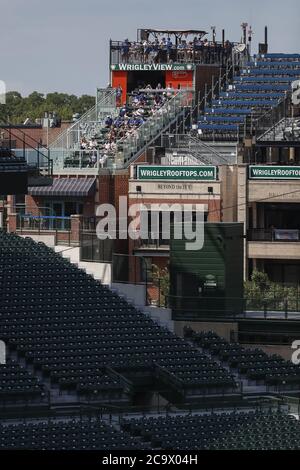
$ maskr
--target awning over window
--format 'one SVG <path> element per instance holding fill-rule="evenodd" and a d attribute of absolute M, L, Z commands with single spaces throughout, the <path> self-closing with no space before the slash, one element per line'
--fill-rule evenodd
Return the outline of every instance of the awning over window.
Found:
<path fill-rule="evenodd" d="M 65 197 L 86 197 L 91 195 L 95 192 L 96 186 L 96 178 L 87 178 L 53 178 L 53 184 L 49 186 L 33 186 L 28 188 L 28 194 L 35 196 L 42 196 L 47 197 L 56 196 Z"/>

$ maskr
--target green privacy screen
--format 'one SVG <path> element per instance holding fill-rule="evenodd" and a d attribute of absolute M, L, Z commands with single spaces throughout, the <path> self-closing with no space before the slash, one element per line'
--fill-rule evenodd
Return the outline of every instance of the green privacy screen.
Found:
<path fill-rule="evenodd" d="M 243 306 L 243 224 L 237 223 L 205 223 L 204 232 L 204 245 L 202 249 L 197 251 L 186 251 L 185 246 L 186 240 L 176 240 L 172 238 L 170 242 L 170 304 L 174 320 L 195 320 L 203 318 L 226 317 L 242 312 Z"/>

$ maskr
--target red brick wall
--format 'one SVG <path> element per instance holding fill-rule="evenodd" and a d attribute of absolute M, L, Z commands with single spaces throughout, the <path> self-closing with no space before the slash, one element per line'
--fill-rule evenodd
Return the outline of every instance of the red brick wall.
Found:
<path fill-rule="evenodd" d="M 47 144 L 47 139 L 49 144 L 56 139 L 57 136 L 67 128 L 70 126 L 71 122 L 62 122 L 61 127 L 55 128 L 48 128 L 50 129 L 40 127 L 24 128 L 11 128 L 12 133 L 11 138 L 12 142 L 15 142 L 15 148 L 22 149 L 23 147 L 23 138 L 24 140 L 23 132 L 25 135 L 25 142 L 26 140 L 25 148 L 36 147 L 36 141 L 46 146 Z M 4 129 L 1 132 L 1 139 L 8 140 L 9 138 L 9 132 Z"/>
<path fill-rule="evenodd" d="M 128 198 L 129 182 L 129 174 L 125 174 L 127 175 L 115 175 L 114 178 L 114 202 L 116 210 L 119 210 L 119 197 L 122 196 L 127 196 Z"/>
<path fill-rule="evenodd" d="M 113 183 L 112 176 L 110 175 L 100 175 L 98 179 L 99 181 L 99 192 L 98 203 L 101 204 L 108 203 L 112 203 L 113 199 Z"/>
<path fill-rule="evenodd" d="M 40 210 L 39 209 L 40 206 L 42 205 L 41 202 L 40 198 L 31 196 L 32 195 L 26 195 L 25 198 L 26 209 L 26 213 L 29 213 L 33 215 L 39 215 Z"/>
<path fill-rule="evenodd" d="M 127 196 L 129 187 L 129 171 L 125 174 L 119 175 L 100 175 L 98 178 L 99 193 L 97 203 L 102 204 L 108 203 L 116 205 L 116 208 L 118 208 L 119 196 Z"/>
<path fill-rule="evenodd" d="M 208 222 L 221 222 L 222 220 L 221 204 L 221 200 L 213 199 L 212 199 L 207 202 L 208 204 Z"/>
<path fill-rule="evenodd" d="M 208 206 L 208 222 L 221 222 L 221 200 L 215 199 L 177 199 L 164 199 L 164 200 L 156 198 L 147 199 L 131 197 L 129 201 L 129 206 L 134 204 L 145 203 L 143 204 L 160 203 L 173 204 L 177 203 L 182 204 L 203 204 Z M 136 246 L 136 242 L 132 240 L 129 240 L 128 247 L 130 255 L 132 254 Z M 160 258 L 156 257 L 159 263 L 164 263 L 163 258 L 159 257 Z"/>
<path fill-rule="evenodd" d="M 141 203 L 146 204 L 158 203 L 173 204 L 177 203 L 182 204 L 203 204 L 208 206 L 208 222 L 221 222 L 221 200 L 215 199 L 179 199 L 173 198 L 167 199 L 151 198 L 147 199 L 131 197 L 129 201 L 129 205 L 137 204 Z"/>
<path fill-rule="evenodd" d="M 136 164 L 143 163 L 147 162 L 147 153 L 145 152 L 141 154 L 135 161 L 133 166 L 136 166 Z"/>

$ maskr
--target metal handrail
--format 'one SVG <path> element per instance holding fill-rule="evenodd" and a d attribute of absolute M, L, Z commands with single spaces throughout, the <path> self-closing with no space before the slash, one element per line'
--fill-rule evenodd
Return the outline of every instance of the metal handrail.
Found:
<path fill-rule="evenodd" d="M 16 128 L 10 123 L 6 124 L 1 124 L 0 127 L 5 129 L 9 133 L 10 151 L 15 155 L 14 150 L 10 147 L 12 147 L 11 142 L 11 135 L 17 139 L 22 141 L 23 146 L 22 150 L 23 154 L 23 158 L 25 159 L 25 151 L 29 148 L 37 153 L 37 167 L 40 168 L 40 157 L 44 157 L 47 161 L 48 165 L 48 173 L 51 177 L 53 173 L 53 162 L 50 156 L 50 151 L 49 147 L 42 145 L 35 139 L 22 131 L 22 128 L 17 130 L 22 134 L 23 138 L 16 134 L 12 131 L 12 127 Z M 32 146 L 26 139 L 31 139 L 36 145 L 37 143 L 37 147 Z M 41 147 L 47 149 L 47 155 L 40 150 Z M 14 149 L 17 150 L 19 149 Z"/>
<path fill-rule="evenodd" d="M 67 137 L 73 130 L 81 124 L 85 122 L 98 122 L 97 117 L 97 110 L 103 104 L 104 104 L 107 99 L 107 98 L 112 97 L 116 93 L 114 89 L 111 90 L 110 89 L 108 95 L 103 97 L 102 100 L 101 100 L 84 113 L 81 117 L 70 126 L 57 136 L 57 138 L 48 146 L 51 148 L 60 148 L 60 147 L 59 143 L 63 141 L 65 137 Z M 88 117 L 92 115 L 96 117 L 96 119 L 91 119 Z"/>
<path fill-rule="evenodd" d="M 173 137 L 175 137 L 175 145 L 182 143 L 186 146 L 191 155 L 201 160 L 202 155 L 197 153 L 197 148 L 193 149 L 191 143 L 203 148 L 209 153 L 215 157 L 216 161 L 214 162 L 203 162 L 201 163 L 218 164 L 216 165 L 223 164 L 228 164 L 227 158 L 225 158 L 213 148 L 211 147 L 200 139 L 193 136 L 189 134 L 177 134 Z"/>
<path fill-rule="evenodd" d="M 172 56 L 173 62 L 170 62 L 170 58 L 167 56 L 162 62 L 160 57 L 155 58 L 158 62 L 166 64 L 175 62 L 176 63 L 209 64 L 225 64 L 226 59 L 234 62 L 234 47 L 239 44 L 236 42 L 230 42 L 230 48 L 226 47 L 224 42 L 218 41 L 209 41 L 204 45 L 194 44 L 188 45 L 184 48 L 179 47 L 175 44 L 167 50 L 158 46 L 157 50 L 150 52 L 155 52 L 158 54 L 164 52 Z M 128 56 L 124 61 L 129 64 L 140 63 L 151 63 L 144 53 L 144 47 L 140 41 L 135 42 L 141 49 L 133 51 L 129 49 Z M 113 64 L 122 63 L 122 55 L 123 41 L 110 41 L 110 63 Z M 188 54 L 190 55 L 184 58 L 178 57 L 178 53 Z M 133 54 L 138 54 L 139 58 L 135 59 Z M 248 52 L 246 49 L 244 54 L 244 57 Z M 173 56 L 175 52 L 176 57 Z M 200 52 L 200 58 L 198 55 Z"/>
<path fill-rule="evenodd" d="M 228 85 L 230 73 L 234 71 L 235 67 L 235 64 L 233 60 L 229 61 L 229 59 L 226 64 L 226 70 L 225 74 L 219 76 L 219 78 L 215 84 L 212 79 L 212 84 L 211 88 L 207 91 L 207 85 L 205 85 L 205 92 L 204 96 L 198 103 L 198 117 L 200 114 L 200 110 L 207 107 L 209 100 L 209 95 L 211 95 L 211 100 L 216 98 L 216 90 L 218 90 L 218 95 L 220 95 L 221 91 L 226 89 Z M 237 143 L 239 140 L 240 135 L 246 136 L 246 122 L 238 125 L 237 136 Z M 214 140 L 214 134 L 213 137 Z M 225 83 L 224 81 L 225 78 Z"/>
<path fill-rule="evenodd" d="M 176 116 L 176 111 L 175 107 L 176 99 L 182 95 L 184 100 L 185 95 L 188 100 L 188 93 L 193 94 L 193 90 L 187 88 L 179 90 L 170 100 L 165 102 L 163 106 L 158 109 L 163 114 L 164 110 L 167 110 L 167 114 L 169 112 L 168 108 L 174 104 L 174 108 L 175 114 L 174 119 L 170 119 L 168 123 L 163 123 L 163 126 L 158 130 L 153 138 L 157 138 L 163 131 L 165 127 L 169 126 L 178 116 Z M 135 147 L 135 155 L 131 158 L 125 159 L 124 157 L 124 166 L 128 165 L 132 158 L 136 157 L 138 152 L 139 153 L 149 145 L 149 141 L 144 145 L 139 146 L 139 140 L 143 134 L 147 134 L 145 130 L 151 125 L 151 122 L 156 122 L 157 114 L 154 114 L 137 129 L 138 136 L 134 139 L 133 144 Z M 130 143 L 131 136 L 126 136 L 116 142 L 117 145 Z M 180 108 L 182 108 L 184 104 L 180 104 Z"/>
<path fill-rule="evenodd" d="M 209 152 L 213 153 L 216 158 L 220 161 L 226 164 L 229 162 L 218 152 L 200 139 L 195 139 L 194 137 L 190 136 L 190 139 L 199 145 L 199 144 L 204 148 L 208 150 Z"/>
<path fill-rule="evenodd" d="M 199 115 L 199 110 L 202 109 L 203 103 L 205 108 L 206 106 L 207 108 L 207 103 L 209 99 L 209 95 L 211 95 L 211 100 L 215 99 L 216 93 L 216 89 L 219 89 L 219 95 L 221 91 L 227 86 L 229 79 L 230 74 L 234 69 L 234 64 L 227 61 L 226 66 L 226 72 L 221 77 L 221 73 L 218 80 L 215 83 L 212 79 L 212 84 L 211 88 L 207 91 L 207 85 L 205 86 L 206 90 L 202 99 L 198 104 L 198 113 Z M 222 82 L 224 85 L 222 87 Z M 224 79 L 225 79 L 225 83 L 224 83 Z"/>
<path fill-rule="evenodd" d="M 275 128 L 279 121 L 287 118 L 287 112 L 291 99 L 291 92 L 286 92 L 285 96 L 279 100 L 277 106 L 267 110 L 264 114 L 255 119 L 251 119 L 251 133 L 258 131 L 259 133 L 256 134 L 256 138 L 259 139 L 265 134 Z M 274 120 L 274 116 L 277 112 L 279 113 L 278 118 Z M 263 124 L 267 122 L 267 127 Z M 283 107 L 283 110 L 280 108 Z"/>

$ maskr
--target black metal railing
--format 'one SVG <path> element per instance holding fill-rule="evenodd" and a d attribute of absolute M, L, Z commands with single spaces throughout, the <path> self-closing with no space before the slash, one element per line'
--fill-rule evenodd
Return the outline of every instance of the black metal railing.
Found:
<path fill-rule="evenodd" d="M 40 215 L 18 214 L 17 219 L 17 228 L 21 233 L 29 231 L 36 232 L 39 234 L 43 232 L 56 231 L 71 231 L 71 218 L 69 217 L 46 216 Z"/>
<path fill-rule="evenodd" d="M 107 239 L 105 240 L 100 240 L 95 232 L 90 232 L 82 228 L 80 235 L 80 261 L 95 262 L 112 263 L 112 256 L 114 245 L 114 240 Z"/>
<path fill-rule="evenodd" d="M 17 127 L 10 123 L 0 123 L 0 129 L 4 129 L 6 132 L 6 136 L 4 139 L 10 150 L 15 156 L 22 157 L 27 163 L 29 167 L 46 172 L 48 176 L 53 176 L 53 162 L 50 155 L 50 149 L 23 131 L 21 128 Z M 22 144 L 22 148 L 14 148 L 19 140 Z"/>
<path fill-rule="evenodd" d="M 250 296 L 241 298 L 237 297 L 215 297 L 211 296 L 203 297 L 192 297 L 184 296 L 184 297 L 169 295 L 166 306 L 172 309 L 172 313 L 173 319 L 180 320 L 180 319 L 193 321 L 201 319 L 216 319 L 220 318 L 235 319 L 243 318 L 256 319 L 300 319 L 300 293 L 299 288 L 295 287 L 295 295 L 291 296 L 284 296 L 276 297 L 276 293 L 264 298 L 260 296 Z"/>
<path fill-rule="evenodd" d="M 227 61 L 232 58 L 232 52 L 237 43 L 221 42 L 208 41 L 202 44 L 198 44 L 194 42 L 174 44 L 170 47 L 160 45 L 151 43 L 146 47 L 140 42 L 133 42 L 125 44 L 121 41 L 114 41 L 110 40 L 110 62 L 112 65 L 124 63 L 129 64 L 165 64 L 182 63 L 205 64 L 216 64 L 225 66 Z"/>
<path fill-rule="evenodd" d="M 169 238 L 165 238 L 161 233 L 158 237 L 154 237 L 148 236 L 150 237 L 146 239 L 140 238 L 136 240 L 134 245 L 135 249 L 157 249 L 162 248 L 168 249 L 170 244 L 170 240 Z"/>
<path fill-rule="evenodd" d="M 257 140 L 263 140 L 268 132 L 268 140 L 276 140 L 277 124 L 282 120 L 287 120 L 290 115 L 291 109 L 291 94 L 287 92 L 285 96 L 279 101 L 278 105 L 270 109 L 265 113 L 258 117 L 253 117 L 251 121 L 251 134 L 255 135 Z"/>
<path fill-rule="evenodd" d="M 117 283 L 121 283 L 139 285 L 143 285 L 147 286 L 148 281 L 147 274 L 147 265 L 145 260 L 143 257 L 132 255 L 117 253 L 113 253 L 112 258 L 112 282 Z"/>

